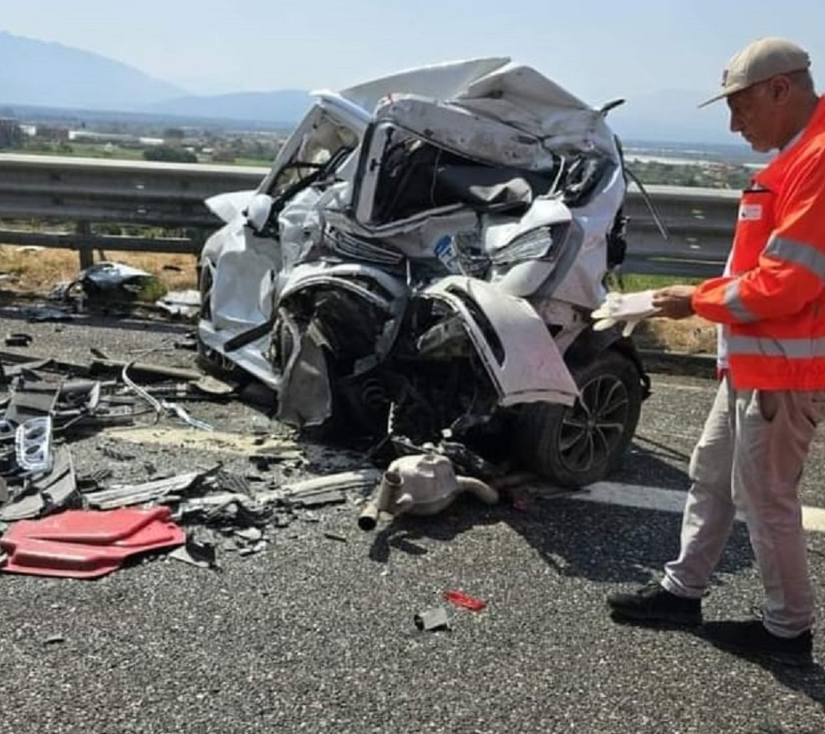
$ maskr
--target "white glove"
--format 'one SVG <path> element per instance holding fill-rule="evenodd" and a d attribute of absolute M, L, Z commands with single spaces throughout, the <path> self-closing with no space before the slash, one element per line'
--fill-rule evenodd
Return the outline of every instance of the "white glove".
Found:
<path fill-rule="evenodd" d="M 652 306 L 652 299 L 653 289 L 634 293 L 608 292 L 605 301 L 590 315 L 597 321 L 592 325 L 595 331 L 605 330 L 621 322 L 626 323 L 622 332 L 623 336 L 630 336 L 632 332 L 640 321 L 658 312 L 659 309 Z"/>

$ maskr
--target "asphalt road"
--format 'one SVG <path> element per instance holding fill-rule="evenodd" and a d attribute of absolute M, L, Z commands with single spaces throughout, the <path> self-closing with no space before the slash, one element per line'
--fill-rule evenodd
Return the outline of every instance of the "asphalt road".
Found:
<path fill-rule="evenodd" d="M 97 581 L 81 582 L 0 574 L 0 733 L 16 734 L 71 732 L 219 733 L 284 732 L 580 732 L 614 734 L 811 734 L 825 732 L 825 668 L 796 671 L 764 666 L 715 650 L 696 634 L 614 625 L 603 601 L 610 591 L 650 579 L 677 550 L 678 515 L 536 495 L 488 509 L 462 500 L 434 519 L 401 521 L 385 532 L 365 533 L 357 528 L 355 504 L 324 508 L 284 528 L 270 530 L 267 550 L 247 557 L 221 550 L 221 571 L 199 569 L 164 557 L 127 567 Z M 644 410 L 636 442 L 617 481 L 684 492 L 686 461 L 711 401 L 714 385 L 709 381 L 659 375 Z M 92 346 L 122 360 L 167 344 L 186 328 L 135 324 L 28 324 L 10 309 L 0 313 L 0 333 L 25 330 L 34 336 L 29 352 L 87 361 Z M 181 470 L 203 466 L 216 457 L 178 445 L 147 445 L 118 455 L 107 435 L 97 434 L 71 444 L 78 471 L 109 465 L 119 479 L 143 482 L 150 467 Z M 762 597 L 744 527 L 736 528 L 705 606 L 707 619 L 746 617 Z M 205 403 L 186 404 L 193 414 L 229 431 L 272 431 L 266 412 L 240 403 Z M 412 622 L 415 613 L 443 604 L 441 592 L 457 589 L 488 601 L 482 613 L 448 607 L 450 630 L 421 633 Z M 360 457 L 306 445 L 302 463 L 272 466 L 272 480 L 348 468 Z M 825 508 L 825 443 L 817 441 L 804 482 L 804 503 Z M 825 581 L 825 537 L 810 535 L 811 571 L 821 590 Z M 190 352 L 174 350 L 145 357 L 182 365 L 192 362 Z M 251 471 L 246 456 L 219 456 L 238 473 Z M 825 638 L 817 637 L 816 652 L 825 661 Z"/>

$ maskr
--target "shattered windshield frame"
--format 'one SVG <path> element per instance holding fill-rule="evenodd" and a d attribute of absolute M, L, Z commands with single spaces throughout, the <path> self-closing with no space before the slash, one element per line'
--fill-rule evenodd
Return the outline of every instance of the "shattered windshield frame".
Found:
<path fill-rule="evenodd" d="M 276 209 L 280 208 L 300 191 L 322 180 L 335 172 L 357 147 L 360 141 L 359 133 L 326 110 L 316 108 L 285 144 L 288 157 L 281 165 L 276 165 L 262 192 L 272 196 Z"/>

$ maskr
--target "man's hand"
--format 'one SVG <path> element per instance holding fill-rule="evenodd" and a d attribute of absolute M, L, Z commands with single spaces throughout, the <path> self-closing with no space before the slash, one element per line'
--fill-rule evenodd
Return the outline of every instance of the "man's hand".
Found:
<path fill-rule="evenodd" d="M 680 319 L 693 315 L 692 297 L 697 287 L 686 285 L 675 285 L 654 291 L 652 295 L 652 305 L 659 309 L 657 316 Z"/>

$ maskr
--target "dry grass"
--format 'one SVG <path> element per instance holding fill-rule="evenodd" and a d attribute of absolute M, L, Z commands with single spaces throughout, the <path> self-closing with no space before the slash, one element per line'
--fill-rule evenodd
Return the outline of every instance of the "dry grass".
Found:
<path fill-rule="evenodd" d="M 657 319 L 650 319 L 641 323 L 634 332 L 638 346 L 643 349 L 664 349 L 668 351 L 696 354 L 707 354 L 712 355 L 716 353 L 716 325 L 696 316 L 681 320 Z"/>
<path fill-rule="evenodd" d="M 79 273 L 79 257 L 76 251 L 53 248 L 34 248 L 0 245 L 0 273 L 10 274 L 14 277 L 2 281 L 2 289 L 20 292 L 46 294 L 58 283 L 76 280 Z M 131 265 L 154 275 L 170 290 L 195 288 L 197 284 L 196 258 L 192 255 L 105 251 L 106 260 Z M 102 260 L 96 252 L 95 262 Z"/>

